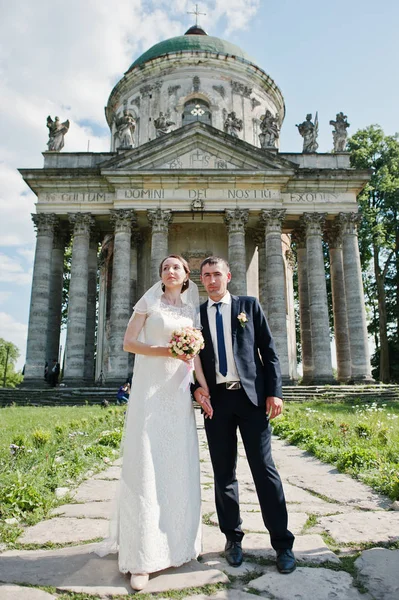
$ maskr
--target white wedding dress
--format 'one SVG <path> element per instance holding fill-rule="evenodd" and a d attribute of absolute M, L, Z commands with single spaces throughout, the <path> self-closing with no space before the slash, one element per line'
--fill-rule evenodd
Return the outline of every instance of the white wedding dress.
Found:
<path fill-rule="evenodd" d="M 187 375 L 188 366 L 178 359 L 136 355 L 136 359 L 128 409 L 123 452 L 123 462 L 120 488 L 117 542 L 119 546 L 119 570 L 124 573 L 151 573 L 173 566 L 179 566 L 198 556 L 201 546 L 200 467 L 197 433 L 193 406 L 187 384 L 181 385 Z M 192 310 L 189 306 L 173 307 L 159 301 L 156 305 L 143 311 L 142 298 L 134 309 L 138 312 L 146 312 L 147 316 L 140 340 L 148 344 L 166 346 L 174 329 L 193 325 Z"/>

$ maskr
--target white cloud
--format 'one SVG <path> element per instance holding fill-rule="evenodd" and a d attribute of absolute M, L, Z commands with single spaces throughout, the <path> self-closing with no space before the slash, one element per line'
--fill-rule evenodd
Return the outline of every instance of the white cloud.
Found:
<path fill-rule="evenodd" d="M 120 0 L 114 4 L 107 0 L 70 0 L 66 2 L 19 0 L 2 8 L 0 26 L 0 184 L 0 247 L 8 249 L 6 254 L 0 253 L 0 281 L 27 286 L 20 289 L 20 295 L 24 294 L 28 305 L 31 274 L 26 268 L 32 263 L 35 234 L 30 214 L 35 212 L 35 197 L 18 173 L 17 168 L 43 168 L 42 152 L 46 149 L 48 138 L 46 119 L 48 115 L 70 121 L 70 129 L 65 138 L 65 152 L 85 151 L 90 138 L 90 151 L 109 151 L 109 133 L 104 114 L 104 108 L 111 90 L 138 55 L 160 40 L 183 34 L 194 21 L 194 16 L 188 16 L 186 11 L 194 11 L 195 3 L 188 0 Z M 260 0 L 205 0 L 199 4 L 200 11 L 208 14 L 198 20 L 213 36 L 218 27 L 225 27 L 225 34 L 247 26 L 259 7 Z M 3 319 L 12 317 L 3 313 Z"/>
<path fill-rule="evenodd" d="M 20 356 L 16 364 L 16 370 L 21 369 L 25 360 L 27 328 L 27 324 L 20 323 L 9 314 L 4 312 L 0 312 L 0 337 L 15 344 L 18 348 L 20 352 Z"/>
<path fill-rule="evenodd" d="M 0 252 L 0 282 L 5 283 L 12 283 L 20 285 L 31 285 L 32 275 L 31 271 L 26 271 L 19 260 L 8 256 Z"/>
<path fill-rule="evenodd" d="M 8 292 L 0 291 L 0 305 L 2 304 L 10 297 L 11 293 L 12 292 Z"/>

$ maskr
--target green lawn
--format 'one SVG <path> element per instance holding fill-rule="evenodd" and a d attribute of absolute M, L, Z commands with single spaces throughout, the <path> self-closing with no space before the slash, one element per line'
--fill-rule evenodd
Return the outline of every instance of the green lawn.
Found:
<path fill-rule="evenodd" d="M 332 403 L 315 402 L 301 404 L 287 403 L 283 415 L 273 422 L 274 433 L 290 442 L 307 450 L 323 461 L 335 465 L 340 471 L 348 473 L 366 483 L 378 491 L 387 495 L 393 500 L 399 499 L 399 402 L 386 403 L 377 401 L 364 403 L 358 402 Z"/>
<path fill-rule="evenodd" d="M 19 524 L 32 524 L 46 517 L 52 507 L 66 501 L 56 499 L 54 490 L 58 487 L 71 487 L 83 479 L 89 471 L 95 472 L 104 468 L 118 457 L 124 417 L 125 408 L 82 407 L 12 407 L 0 409 L 0 541 L 12 542 L 20 532 Z M 8 519 L 16 519 L 18 522 L 6 523 Z"/>

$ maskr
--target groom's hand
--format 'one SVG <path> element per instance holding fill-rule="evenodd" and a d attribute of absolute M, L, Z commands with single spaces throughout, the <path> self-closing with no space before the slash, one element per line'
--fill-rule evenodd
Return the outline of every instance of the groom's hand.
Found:
<path fill-rule="evenodd" d="M 194 397 L 197 402 L 201 407 L 205 415 L 205 418 L 212 418 L 213 414 L 213 409 L 210 400 L 210 396 L 208 391 L 201 387 L 198 387 L 194 392 Z"/>
<path fill-rule="evenodd" d="M 283 401 L 281 398 L 275 397 L 267 397 L 266 400 L 266 413 L 269 417 L 269 419 L 272 419 L 278 416 L 282 413 L 283 407 Z"/>

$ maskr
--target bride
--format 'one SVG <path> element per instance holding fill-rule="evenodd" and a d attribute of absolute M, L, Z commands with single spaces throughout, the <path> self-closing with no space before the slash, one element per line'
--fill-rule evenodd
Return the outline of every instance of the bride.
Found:
<path fill-rule="evenodd" d="M 136 359 L 126 424 L 119 505 L 118 541 L 119 547 L 119 571 L 131 574 L 131 587 L 136 590 L 142 590 L 148 582 L 149 574 L 173 566 L 179 566 L 197 557 L 201 547 L 200 468 L 196 426 L 189 385 L 190 361 L 184 356 L 173 358 L 167 345 L 175 328 L 199 325 L 197 286 L 189 279 L 190 271 L 186 260 L 177 255 L 169 255 L 160 264 L 160 281 L 147 292 L 136 304 L 124 338 L 124 350 L 136 354 Z M 194 360 L 196 378 L 204 389 L 208 389 L 198 355 Z M 200 403 L 207 417 L 212 417 L 212 409 L 206 397 L 202 396 Z"/>

